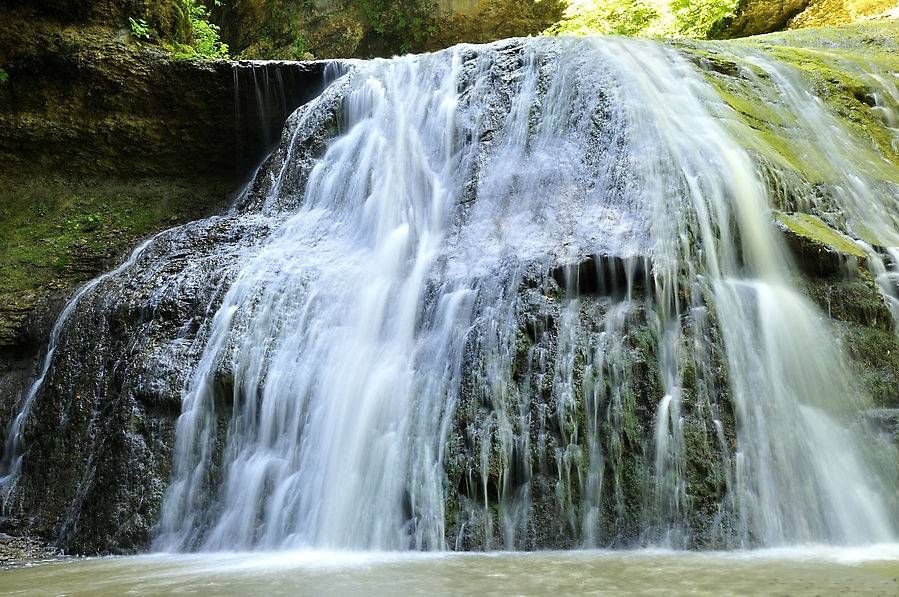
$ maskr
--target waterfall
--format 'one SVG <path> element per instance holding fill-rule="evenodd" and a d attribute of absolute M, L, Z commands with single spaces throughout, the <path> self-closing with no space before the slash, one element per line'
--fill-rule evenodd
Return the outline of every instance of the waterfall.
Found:
<path fill-rule="evenodd" d="M 867 402 L 825 317 L 802 292 L 798 271 L 771 215 L 784 201 L 815 203 L 813 183 L 776 168 L 767 139 L 747 127 L 685 50 L 650 41 L 609 37 L 512 40 L 422 55 L 347 64 L 323 94 L 291 115 L 278 147 L 229 214 L 188 225 L 111 274 L 120 303 L 139 303 L 149 287 L 154 297 L 201 287 L 206 301 L 162 332 L 140 327 L 143 348 L 183 376 L 170 483 L 165 492 L 153 547 L 159 550 L 324 549 L 416 550 L 623 546 L 744 547 L 807 543 L 864 544 L 896 540 L 896 450 L 867 432 L 856 415 Z M 851 231 L 874 223 L 892 238 L 898 233 L 890 196 L 875 204 L 857 194 L 872 187 L 861 167 L 886 168 L 869 152 L 850 157 L 853 137 L 810 96 L 796 75 L 758 50 L 733 46 L 731 58 L 747 66 L 747 79 L 795 112 L 800 132 L 828 122 L 826 153 L 834 170 L 857 173 L 832 194 Z M 867 247 L 881 280 L 889 278 L 879 247 Z M 196 250 L 191 266 L 177 261 Z"/>
<path fill-rule="evenodd" d="M 310 173 L 304 190 L 275 183 L 260 209 L 284 212 L 279 230 L 243 267 L 216 315 L 209 341 L 188 389 L 179 425 L 175 476 L 164 505 L 159 547 L 212 549 L 299 546 L 393 549 L 445 549 L 445 461 L 448 429 L 459 395 L 465 352 L 476 346 L 479 372 L 472 389 L 492 411 L 481 433 L 479 485 L 487 537 L 494 535 L 488 496 L 498 490 L 505 543 L 512 548 L 529 506 L 508 480 L 529 449 L 530 396 L 509 384 L 515 329 L 513 305 L 526 268 L 533 263 L 572 262 L 589 255 L 644 256 L 652 265 L 654 288 L 640 298 L 627 291 L 622 301 L 651 314 L 659 347 L 654 493 L 644 525 L 651 541 L 682 546 L 686 539 L 685 451 L 681 413 L 684 309 L 712 308 L 724 340 L 738 431 L 733 498 L 736 542 L 774 544 L 802 541 L 864 542 L 890 539 L 893 531 L 882 488 L 851 433 L 840 426 L 841 406 L 856 392 L 814 309 L 789 284 L 789 258 L 769 221 L 769 201 L 752 159 L 719 123 L 727 109 L 693 66 L 674 51 L 646 41 L 602 40 L 498 46 L 477 53 L 471 48 L 359 65 L 343 85 L 342 131 Z M 580 499 L 598 501 L 605 459 L 596 432 L 601 413 L 589 413 L 588 454 L 581 450 L 575 367 L 580 305 L 570 289 L 559 327 L 551 393 L 563 438 L 555 449 L 559 476 L 577 475 L 584 460 L 592 478 Z M 204 512 L 195 506 L 210 481 L 215 381 L 225 367 L 234 404 L 221 465 L 221 485 Z M 597 506 L 583 520 L 584 541 L 595 544 Z M 677 296 L 681 283 L 701 286 L 687 305 Z M 488 487 L 498 458 L 502 487 Z M 622 329 L 612 326 L 603 333 L 620 343 Z M 575 496 L 564 495 L 561 506 L 572 511 Z M 288 153 L 276 180 L 292 167 Z M 596 361 L 608 358 L 597 345 Z"/>

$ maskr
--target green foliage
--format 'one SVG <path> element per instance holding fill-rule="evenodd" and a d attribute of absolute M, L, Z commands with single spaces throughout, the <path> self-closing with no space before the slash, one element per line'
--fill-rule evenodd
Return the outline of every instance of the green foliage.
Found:
<path fill-rule="evenodd" d="M 309 45 L 307 40 L 303 34 L 297 34 L 294 39 L 292 47 L 294 58 L 298 59 L 302 59 L 305 54 L 309 52 Z"/>
<path fill-rule="evenodd" d="M 197 0 L 184 0 L 187 8 L 194 40 L 193 47 L 196 56 L 206 58 L 228 58 L 228 46 L 220 41 L 220 30 L 218 26 L 209 22 L 209 10 Z M 217 6 L 220 0 L 215 0 Z"/>
<path fill-rule="evenodd" d="M 129 17 L 131 33 L 136 38 L 156 43 L 173 54 L 175 58 L 183 59 L 200 58 L 229 58 L 228 46 L 220 41 L 220 28 L 209 21 L 209 9 L 198 0 L 174 0 L 173 5 L 181 9 L 181 19 L 187 18 L 190 29 L 181 35 L 173 35 L 166 29 L 166 25 L 153 18 L 154 12 L 147 13 L 147 19 Z M 220 5 L 220 0 L 212 0 L 216 6 Z"/>
<path fill-rule="evenodd" d="M 569 7 L 563 19 L 548 29 L 547 33 L 552 35 L 569 34 L 581 35 L 596 34 L 638 35 L 643 34 L 657 21 L 660 15 L 655 5 L 645 0 L 575 0 Z"/>
<path fill-rule="evenodd" d="M 670 9 L 674 17 L 675 32 L 680 35 L 702 38 L 706 37 L 711 29 L 727 17 L 733 16 L 739 0 L 670 0 Z"/>
<path fill-rule="evenodd" d="M 732 15 L 739 0 L 569 0 L 569 5 L 563 19 L 548 29 L 545 33 L 554 35 L 567 34 L 583 35 L 594 34 L 613 34 L 633 36 L 673 36 L 706 37 L 711 29 L 723 19 Z"/>
<path fill-rule="evenodd" d="M 150 29 L 146 20 L 142 19 L 136 19 L 129 17 L 129 21 L 132 34 L 135 38 L 149 40 L 150 38 Z"/>
<path fill-rule="evenodd" d="M 402 53 L 407 53 L 421 44 L 429 36 L 436 32 L 436 22 L 437 8 L 435 0 L 353 0 L 374 33 Z"/>
<path fill-rule="evenodd" d="M 4 84 L 8 80 L 9 76 L 7 72 L 1 66 L 0 69 L 0 84 Z"/>

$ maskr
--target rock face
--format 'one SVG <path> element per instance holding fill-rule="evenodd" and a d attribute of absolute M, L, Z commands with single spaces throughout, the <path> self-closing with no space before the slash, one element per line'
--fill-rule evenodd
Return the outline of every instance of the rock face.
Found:
<path fill-rule="evenodd" d="M 784 30 L 791 19 L 808 8 L 812 0 L 743 0 L 738 6 L 733 17 L 728 18 L 711 33 L 710 37 L 730 38 L 756 35 Z"/>
<path fill-rule="evenodd" d="M 186 6 L 181 2 L 169 0 L 55 0 L 51 2 L 43 2 L 39 0 L 9 0 L 4 6 L 22 11 L 37 19 L 48 19 L 61 23 L 107 27 L 118 30 L 128 27 L 130 18 L 143 19 L 168 40 L 187 42 L 190 35 L 190 27 Z"/>
<path fill-rule="evenodd" d="M 222 36 L 236 55 L 253 58 L 300 58 L 310 54 L 318 58 L 393 56 L 411 52 L 432 51 L 460 43 L 481 43 L 503 38 L 539 34 L 562 17 L 566 4 L 563 0 L 391 0 L 375 3 L 352 0 L 319 0 L 315 2 L 299 3 L 288 0 L 249 0 L 212 7 L 212 19 L 221 25 Z"/>
<path fill-rule="evenodd" d="M 709 36 L 713 38 L 737 38 L 799 28 L 849 24 L 864 21 L 896 19 L 895 2 L 891 0 L 741 0 L 738 4 L 733 16 L 725 18 L 722 22 L 715 26 Z"/>
<path fill-rule="evenodd" d="M 24 2 L 0 8 L 6 31 L 0 43 L 0 62 L 9 79 L 0 86 L 0 195 L 7 207 L 0 218 L 0 292 L 5 298 L 0 319 L 0 343 L 16 353 L 45 335 L 48 326 L 32 313 L 40 298 L 61 294 L 108 267 L 139 238 L 164 225 L 203 215 L 213 205 L 222 205 L 274 143 L 289 112 L 321 90 L 324 64 L 199 62 L 173 60 L 156 51 L 136 47 L 107 26 L 119 22 L 121 3 L 57 3 L 37 9 Z M 29 318 L 45 333 L 27 332 Z"/>
<path fill-rule="evenodd" d="M 698 63 L 707 69 L 710 80 L 739 116 L 739 125 L 761 132 L 766 142 L 756 147 L 763 163 L 778 173 L 772 176 L 809 180 L 815 190 L 796 196 L 781 191 L 773 218 L 792 250 L 809 296 L 832 318 L 852 359 L 853 370 L 876 405 L 886 407 L 896 404 L 897 358 L 893 319 L 888 301 L 895 281 L 877 269 L 878 251 L 862 250 L 865 246 L 887 247 L 897 240 L 884 230 L 880 236 L 860 222 L 890 219 L 889 213 L 863 214 L 869 203 L 846 200 L 860 192 L 824 153 L 847 151 L 833 146 L 826 135 L 808 134 L 813 121 L 820 127 L 843 127 L 855 134 L 849 147 L 870 164 L 885 163 L 889 169 L 899 164 L 899 138 L 889 118 L 899 110 L 899 98 L 874 91 L 878 85 L 876 72 L 851 67 L 852 56 L 863 55 L 871 59 L 870 69 L 891 71 L 899 66 L 897 58 L 899 23 L 798 31 L 764 36 L 742 42 L 748 48 L 770 48 L 771 54 L 791 67 L 794 79 L 776 81 L 789 89 L 803 80 L 824 103 L 811 102 L 794 109 L 771 94 L 771 81 L 762 81 L 751 66 L 726 59 L 718 51 L 704 52 Z M 895 195 L 896 171 L 869 173 L 873 196 L 888 199 Z M 828 48 L 829 56 L 815 50 L 822 45 Z M 834 206 L 847 205 L 845 212 Z"/>
<path fill-rule="evenodd" d="M 180 243 L 191 248 L 161 261 L 153 251 L 142 255 L 135 262 L 148 276 L 135 284 L 142 289 L 128 301 L 117 302 L 114 315 L 107 319 L 109 304 L 103 299 L 77 313 L 57 349 L 59 357 L 72 356 L 71 369 L 54 368 L 44 383 L 47 391 L 66 399 L 38 401 L 24 433 L 29 445 L 25 465 L 30 472 L 20 483 L 7 511 L 22 513 L 4 518 L 4 528 L 27 531 L 77 553 L 113 553 L 145 548 L 159 513 L 160 503 L 171 473 L 174 426 L 181 408 L 179 389 L 188 370 L 178 364 L 191 355 L 191 338 L 202 326 L 202 315 L 215 298 L 216 285 L 200 286 L 198 281 L 227 276 L 227 244 L 239 225 L 221 226 L 214 224 L 201 245 L 190 243 L 190 231 L 169 232 L 154 245 L 159 248 Z M 106 347 L 87 360 L 75 357 L 74 345 L 89 337 Z M 154 298 L 162 283 L 179 285 L 166 290 L 165 297 Z M 162 341 L 170 348 L 161 353 L 152 347 Z M 95 318 L 101 311 L 107 324 L 97 327 Z M 88 458 L 74 458 L 74 454 L 89 454 Z M 87 375 L 85 366 L 98 373 Z M 215 254 L 204 253 L 203 246 Z"/>
<path fill-rule="evenodd" d="M 267 233 L 265 222 L 235 214 L 165 231 L 145 250 L 134 253 L 127 266 L 143 273 L 115 299 L 100 298 L 118 285 L 118 277 L 103 281 L 84 298 L 65 325 L 66 331 L 55 349 L 56 359 L 72 357 L 70 369 L 53 366 L 42 385 L 41 395 L 57 395 L 63 399 L 37 400 L 23 432 L 28 449 L 23 464 L 30 472 L 22 477 L 8 501 L 1 527 L 15 534 L 27 532 L 75 553 L 122 553 L 147 548 L 171 472 L 175 424 L 181 409 L 181 392 L 191 368 L 183 365 L 197 361 L 197 341 L 207 330 L 209 311 L 220 299 L 235 265 L 237 250 Z M 12 411 L 10 401 L 27 393 L 26 375 L 19 371 L 7 376 L 6 412 Z M 90 363 L 83 361 L 75 347 L 85 341 L 109 347 L 91 356 Z M 303 144 L 308 152 L 321 152 L 323 140 L 308 140 Z M 101 314 L 105 324 L 98 326 L 95 318 Z M 91 455 L 81 460 L 74 455 L 79 453 Z M 56 479 L 52 484 L 40 479 Z"/>
<path fill-rule="evenodd" d="M 206 214 L 212 206 L 221 206 L 244 181 L 273 144 L 288 113 L 320 90 L 325 64 L 201 62 L 174 60 L 155 50 L 138 47 L 103 24 L 77 25 L 49 19 L 33 10 L 2 7 L 0 15 L 8 30 L 0 42 L 0 63 L 9 78 L 0 87 L 0 195 L 5 207 L 0 219 L 0 352 L 32 354 L 49 329 L 35 309 L 45 299 L 62 295 L 108 267 L 142 237 L 165 226 Z M 53 18 L 81 18 L 59 8 Z M 101 18 L 88 11 L 83 18 Z"/>

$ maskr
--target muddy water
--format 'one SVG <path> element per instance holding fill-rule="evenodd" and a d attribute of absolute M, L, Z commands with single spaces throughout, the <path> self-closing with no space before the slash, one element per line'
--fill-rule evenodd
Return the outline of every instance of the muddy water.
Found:
<path fill-rule="evenodd" d="M 648 552 L 569 552 L 469 554 L 414 554 L 338 552 L 288 552 L 267 554 L 165 555 L 87 559 L 41 563 L 0 571 L 0 595 L 90 595 L 94 597 L 125 594 L 316 595 L 576 595 L 872 595 L 896 596 L 899 592 L 899 545 L 880 545 L 857 550 L 819 548 L 720 553 Z"/>

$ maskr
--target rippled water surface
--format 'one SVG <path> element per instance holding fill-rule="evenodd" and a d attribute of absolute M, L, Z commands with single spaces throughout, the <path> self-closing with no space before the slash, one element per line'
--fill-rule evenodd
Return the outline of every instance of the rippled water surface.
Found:
<path fill-rule="evenodd" d="M 88 559 L 45 563 L 0 572 L 0 593 L 15 595 L 121 595 L 125 594 L 308 595 L 636 595 L 898 595 L 899 587 L 899 545 L 879 545 L 856 550 L 820 548 L 721 553 L 694 553 L 651 551 L 629 552 L 568 552 L 469 554 L 410 554 L 338 552 L 290 552 L 266 554 L 167 555 Z"/>

